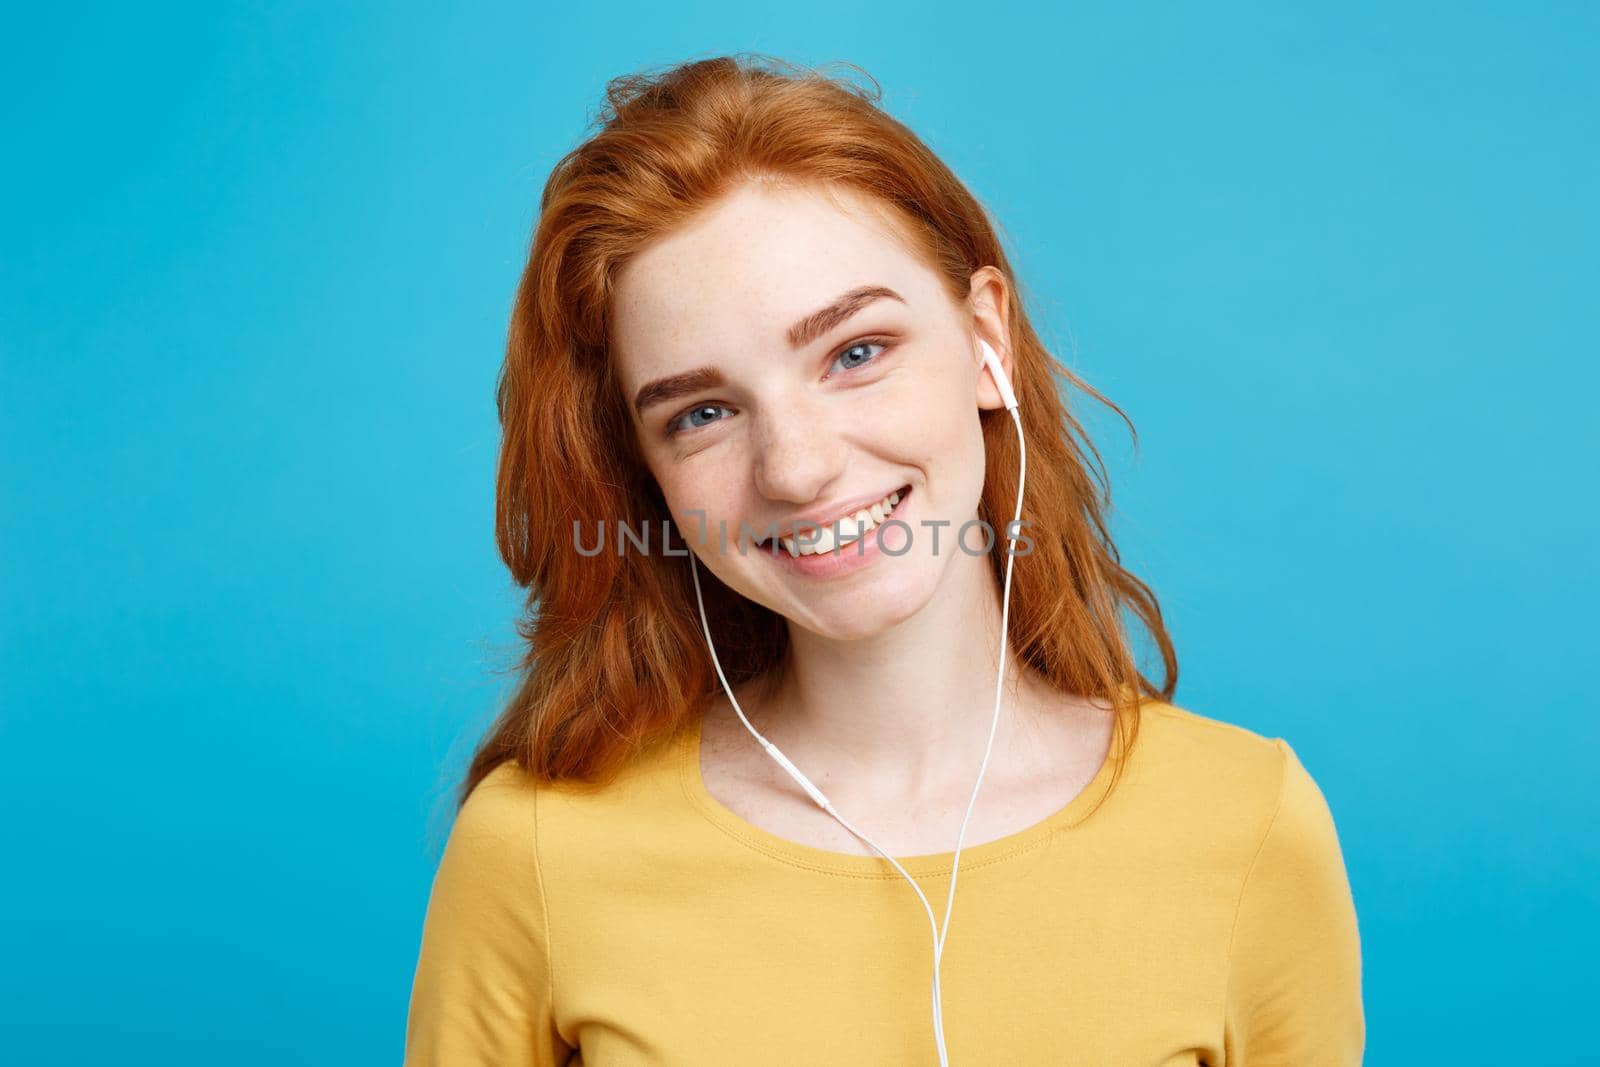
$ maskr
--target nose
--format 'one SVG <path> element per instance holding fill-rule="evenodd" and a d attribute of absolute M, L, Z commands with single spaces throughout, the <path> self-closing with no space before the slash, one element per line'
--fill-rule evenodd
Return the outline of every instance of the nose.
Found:
<path fill-rule="evenodd" d="M 766 498 L 803 504 L 812 501 L 836 479 L 846 464 L 849 448 L 845 435 L 829 422 L 822 405 L 809 404 L 801 396 L 787 396 L 782 403 L 764 407 L 756 416 L 756 453 L 753 458 L 755 485 Z"/>

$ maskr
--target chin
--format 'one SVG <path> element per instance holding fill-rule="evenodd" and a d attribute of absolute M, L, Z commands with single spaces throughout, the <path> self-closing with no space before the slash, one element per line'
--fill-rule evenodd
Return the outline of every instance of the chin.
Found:
<path fill-rule="evenodd" d="M 919 582 L 915 588 L 908 583 L 897 587 L 862 588 L 857 595 L 839 598 L 819 607 L 823 614 L 801 612 L 804 626 L 826 637 L 837 640 L 857 640 L 874 637 L 889 630 L 915 616 L 931 599 L 931 589 L 922 589 Z"/>

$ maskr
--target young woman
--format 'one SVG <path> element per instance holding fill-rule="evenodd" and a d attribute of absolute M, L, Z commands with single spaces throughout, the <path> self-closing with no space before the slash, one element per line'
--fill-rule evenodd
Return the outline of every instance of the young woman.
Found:
<path fill-rule="evenodd" d="M 1104 465 L 1065 402 L 1073 387 L 1119 411 L 1050 356 L 1034 331 L 991 220 L 953 173 L 866 88 L 774 61 L 735 56 L 612 82 L 601 129 L 554 168 L 514 309 L 498 399 L 504 436 L 498 484 L 498 547 L 529 602 L 523 684 L 473 759 L 428 906 L 408 1019 L 406 1063 L 429 1064 L 1358 1064 L 1364 1044 L 1357 923 L 1334 825 L 1321 792 L 1288 745 L 1173 705 L 1177 660 L 1152 592 L 1122 566 L 1107 533 Z M 1164 664 L 1159 687 L 1136 667 L 1124 614 L 1147 630 Z"/>

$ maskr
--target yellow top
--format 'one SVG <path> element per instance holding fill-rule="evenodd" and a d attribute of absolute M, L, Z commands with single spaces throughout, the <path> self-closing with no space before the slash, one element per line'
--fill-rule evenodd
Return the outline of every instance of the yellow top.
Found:
<path fill-rule="evenodd" d="M 457 815 L 431 890 L 407 1019 L 406 1065 L 555 1065 L 938 1064 L 931 1012 L 932 934 L 922 902 L 883 857 L 832 852 L 792 842 L 749 823 L 711 796 L 699 771 L 699 720 L 648 752 L 610 785 L 537 784 L 512 762 L 488 774 Z M 1068 806 L 1022 831 L 963 849 L 941 973 L 946 1043 L 951 1065 L 1350 1065 L 1362 1060 L 1364 1029 L 1357 922 L 1334 824 L 1323 796 L 1288 744 L 1165 703 L 1146 702 L 1125 774 L 1108 796 L 1111 760 Z M 952 852 L 899 858 L 943 923 Z"/>

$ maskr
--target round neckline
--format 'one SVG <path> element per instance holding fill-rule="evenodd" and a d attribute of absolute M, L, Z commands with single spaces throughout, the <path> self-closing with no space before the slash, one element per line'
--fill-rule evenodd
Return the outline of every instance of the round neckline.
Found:
<path fill-rule="evenodd" d="M 876 850 L 869 855 L 838 852 L 793 841 L 751 823 L 718 800 L 707 788 L 700 762 L 704 709 L 692 715 L 691 720 L 680 732 L 676 747 L 680 781 L 685 795 L 710 822 L 747 847 L 785 863 L 818 871 L 857 877 L 900 879 L 900 874 Z M 961 846 L 959 870 L 966 871 L 1003 860 L 1043 844 L 1056 832 L 1078 824 L 1098 805 L 1109 787 L 1124 745 L 1119 731 L 1114 726 L 1106 756 L 1090 781 L 1064 806 L 1025 828 L 981 844 Z M 894 857 L 912 876 L 948 876 L 956 854 L 953 847 L 945 852 Z M 977 802 L 984 802 L 981 790 Z"/>

